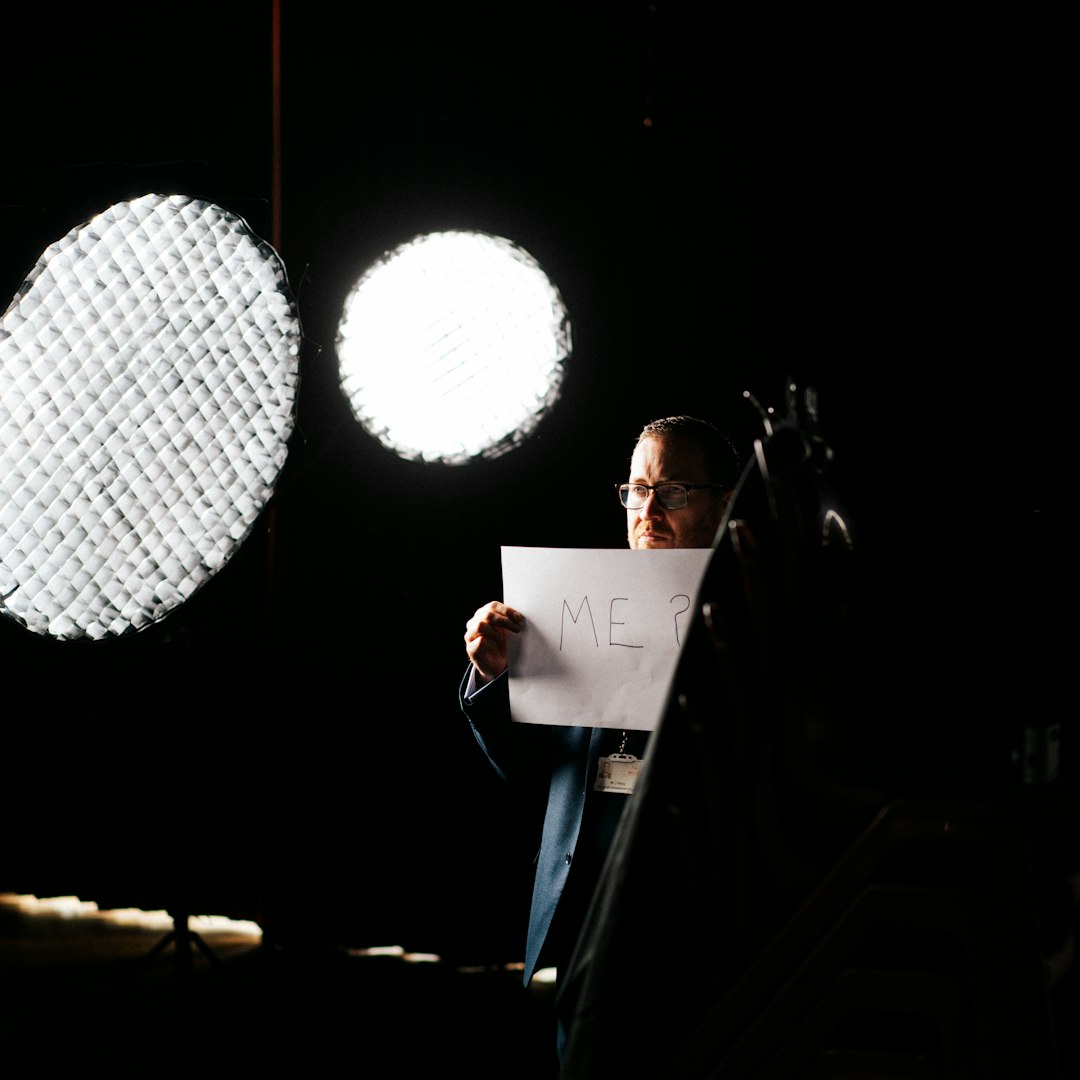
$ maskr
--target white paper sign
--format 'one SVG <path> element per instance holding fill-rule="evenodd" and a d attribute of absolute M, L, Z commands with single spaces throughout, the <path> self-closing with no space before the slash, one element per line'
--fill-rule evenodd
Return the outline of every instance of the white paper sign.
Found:
<path fill-rule="evenodd" d="M 517 722 L 654 730 L 666 703 L 679 652 L 691 625 L 701 580 L 712 554 L 712 549 L 679 549 L 651 551 L 504 547 L 502 553 L 504 602 L 525 614 L 526 622 L 522 633 L 509 635 L 509 687 L 512 717 Z"/>

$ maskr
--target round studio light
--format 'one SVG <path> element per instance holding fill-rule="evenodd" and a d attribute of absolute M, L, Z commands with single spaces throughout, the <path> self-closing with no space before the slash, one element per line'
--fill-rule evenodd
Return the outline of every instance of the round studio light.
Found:
<path fill-rule="evenodd" d="M 526 440 L 557 401 L 571 350 L 571 323 L 558 289 L 531 255 L 507 239 L 479 232 L 453 231 L 420 235 L 385 255 L 364 273 L 347 296 L 336 341 L 342 388 L 358 422 L 385 446 L 406 460 L 459 465 L 474 459 L 498 457 Z"/>
<path fill-rule="evenodd" d="M 218 206 L 183 196 L 150 195 L 111 206 L 46 249 L 3 317 L 0 327 L 0 612 L 35 632 L 62 639 L 106 637 L 140 630 L 181 604 L 223 566 L 249 533 L 272 493 L 293 427 L 300 347 L 299 323 L 281 262 L 241 219 Z"/>

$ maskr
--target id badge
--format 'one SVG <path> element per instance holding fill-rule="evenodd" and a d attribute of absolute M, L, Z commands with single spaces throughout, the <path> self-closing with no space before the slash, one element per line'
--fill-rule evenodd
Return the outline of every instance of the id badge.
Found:
<path fill-rule="evenodd" d="M 597 776 L 594 785 L 594 791 L 620 794 L 631 794 L 644 761 L 632 755 L 615 753 L 599 759 Z"/>

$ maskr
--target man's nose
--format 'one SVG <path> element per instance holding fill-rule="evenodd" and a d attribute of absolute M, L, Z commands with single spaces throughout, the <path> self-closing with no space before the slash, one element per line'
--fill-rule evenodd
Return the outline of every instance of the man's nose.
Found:
<path fill-rule="evenodd" d="M 643 519 L 656 518 L 662 516 L 663 508 L 655 491 L 649 491 L 639 512 L 639 517 Z"/>

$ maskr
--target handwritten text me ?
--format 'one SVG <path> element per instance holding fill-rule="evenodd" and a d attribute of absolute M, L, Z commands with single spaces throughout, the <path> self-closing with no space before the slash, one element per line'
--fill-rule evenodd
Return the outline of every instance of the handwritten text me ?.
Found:
<path fill-rule="evenodd" d="M 601 638 L 589 596 L 585 595 L 574 609 L 568 600 L 562 599 L 560 623 L 559 652 L 563 651 L 573 641 L 591 638 L 594 647 L 600 648 Z M 601 625 L 606 625 L 606 642 L 607 646 L 640 649 L 646 646 L 641 643 L 635 643 L 635 635 L 625 618 L 626 612 L 625 605 L 630 603 L 630 597 L 613 597 L 607 606 L 608 612 Z M 680 619 L 689 609 L 691 604 L 689 594 L 679 593 L 669 599 L 669 610 L 661 616 L 670 622 L 670 628 L 675 647 L 680 649 L 682 642 L 681 624 Z"/>

